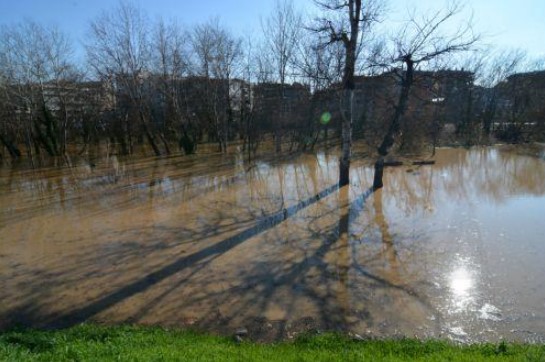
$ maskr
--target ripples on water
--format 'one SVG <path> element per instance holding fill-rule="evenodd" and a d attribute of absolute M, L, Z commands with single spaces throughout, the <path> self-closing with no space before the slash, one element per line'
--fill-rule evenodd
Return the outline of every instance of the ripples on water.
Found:
<path fill-rule="evenodd" d="M 439 149 L 434 166 L 387 168 L 384 189 L 371 194 L 372 169 L 362 162 L 354 161 L 350 189 L 336 190 L 338 156 L 324 153 L 298 156 L 279 162 L 258 162 L 249 166 L 237 155 L 190 156 L 125 160 L 112 157 L 90 164 L 34 169 L 0 168 L 0 276 L 1 288 L 0 325 L 23 322 L 35 325 L 68 325 L 86 320 L 191 325 L 227 332 L 240 325 L 250 326 L 250 332 L 265 339 L 285 337 L 291 331 L 319 328 L 351 330 L 359 334 L 449 337 L 464 341 L 504 338 L 537 341 L 545 337 L 545 263 L 545 225 L 542 214 L 545 209 L 545 163 L 542 159 L 519 156 L 493 149 Z"/>

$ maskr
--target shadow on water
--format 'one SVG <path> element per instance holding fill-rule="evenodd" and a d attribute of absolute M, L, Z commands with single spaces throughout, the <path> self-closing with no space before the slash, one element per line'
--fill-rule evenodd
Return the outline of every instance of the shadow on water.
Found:
<path fill-rule="evenodd" d="M 537 259 L 543 247 L 529 240 L 523 250 L 509 239 L 508 231 L 483 228 L 489 217 L 493 224 L 502 206 L 537 199 L 545 192 L 540 176 L 545 174 L 545 168 L 530 159 L 513 160 L 496 152 L 445 151 L 439 153 L 436 167 L 388 170 L 385 189 L 374 192 L 358 185 L 369 184 L 371 168 L 355 166 L 351 187 L 330 186 L 337 174 L 335 157 L 316 155 L 274 165 L 264 163 L 247 170 L 230 161 L 219 160 L 217 171 L 206 176 L 203 165 L 187 170 L 146 160 L 119 173 L 119 187 L 129 186 L 121 196 L 115 186 L 103 200 L 98 197 L 102 189 L 82 196 L 69 188 L 88 181 L 60 182 L 61 177 L 38 176 L 39 194 L 46 198 L 45 207 L 55 206 L 55 210 L 35 216 L 22 211 L 23 220 L 0 230 L 11 237 L 0 245 L 1 283 L 0 328 L 20 323 L 40 327 L 67 327 L 81 322 L 132 323 L 198 327 L 222 333 L 232 333 L 237 326 L 247 327 L 253 339 L 274 340 L 289 337 L 290 333 L 315 329 L 350 330 L 377 336 L 440 336 L 451 331 L 478 333 L 496 328 L 496 309 L 507 315 L 511 307 L 513 324 L 527 317 L 515 307 L 494 300 L 494 291 L 522 286 L 511 274 L 496 280 L 493 275 L 517 269 L 512 260 Z M 0 180 L 13 190 L 30 186 L 8 172 Z M 529 261 L 533 276 L 541 275 L 541 264 Z M 542 294 L 529 292 L 531 307 Z M 69 194 L 83 199 L 71 206 Z M 455 308 L 461 300 L 467 308 L 460 311 Z M 505 257 L 502 250 L 510 252 L 508 260 L 495 263 Z M 525 169 L 533 169 L 532 174 L 525 177 Z M 487 249 L 489 243 L 503 246 Z"/>
<path fill-rule="evenodd" d="M 34 306 L 26 304 L 0 317 L 5 327 L 18 323 L 36 326 L 59 328 L 67 327 L 90 320 L 104 312 L 110 310 L 136 296 L 145 292 L 175 275 L 187 270 L 188 274 L 176 281 L 171 281 L 158 293 L 154 293 L 136 308 L 124 322 L 141 322 L 161 304 L 162 315 L 175 314 L 169 307 L 182 310 L 214 301 L 214 306 L 207 308 L 207 314 L 196 321 L 188 321 L 206 329 L 229 333 L 235 325 L 245 325 L 250 327 L 254 339 L 273 340 L 286 338 L 291 330 L 303 331 L 311 329 L 348 330 L 353 324 L 362 322 L 362 316 L 369 325 L 373 323 L 367 311 L 354 318 L 350 297 L 350 268 L 382 288 L 395 288 L 414 298 L 419 298 L 415 292 L 371 273 L 350 256 L 350 225 L 364 209 L 367 200 L 374 192 L 369 188 L 349 202 L 349 187 L 339 188 L 334 185 L 296 204 L 282 209 L 271 215 L 258 220 L 254 225 L 216 243 L 167 264 L 158 269 L 101 296 L 83 306 L 64 313 L 43 314 Z M 337 195 L 340 207 L 337 221 L 324 228 L 311 230 L 310 239 L 321 241 L 320 245 L 300 260 L 261 261 L 249 268 L 242 267 L 234 277 L 230 276 L 222 281 L 215 280 L 201 281 L 202 290 L 172 302 L 164 299 L 183 286 L 185 282 L 211 265 L 215 260 L 246 241 L 270 230 L 293 217 L 302 210 L 331 195 Z M 281 299 L 282 311 L 272 316 L 265 313 L 271 301 L 279 298 L 278 293 Z M 316 309 L 311 317 L 293 318 L 306 306 Z M 234 279 L 238 281 L 236 287 L 215 289 L 214 286 Z M 123 251 L 119 251 L 112 256 L 123 263 Z M 75 270 L 84 266 L 78 265 L 74 271 L 64 270 L 64 274 L 77 274 Z M 157 245 L 149 245 L 149 253 L 158 249 Z M 78 280 L 64 280 L 65 283 L 77 284 Z M 98 276 L 92 273 L 85 276 L 91 278 Z M 56 276 L 41 275 L 43 279 Z M 380 225 L 387 225 L 383 219 Z M 237 296 L 233 304 L 233 295 Z M 145 255 L 146 250 L 139 250 Z"/>
<path fill-rule="evenodd" d="M 141 279 L 114 292 L 85 307 L 73 311 L 63 316 L 58 317 L 52 324 L 58 327 L 65 327 L 85 321 L 104 310 L 136 294 L 143 292 L 155 284 L 185 269 L 193 266 L 200 261 L 207 259 L 212 259 L 223 254 L 247 240 L 277 225 L 304 208 L 327 196 L 337 190 L 337 186 L 332 186 L 312 197 L 305 200 L 296 205 L 283 209 L 275 214 L 258 221 L 256 225 L 241 232 L 218 243 L 182 258 L 160 269 L 145 276 Z"/>

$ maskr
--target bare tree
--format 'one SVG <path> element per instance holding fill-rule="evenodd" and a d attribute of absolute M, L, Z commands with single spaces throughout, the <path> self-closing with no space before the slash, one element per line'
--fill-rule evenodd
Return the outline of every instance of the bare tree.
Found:
<path fill-rule="evenodd" d="M 226 89 L 225 93 L 226 99 L 224 106 L 227 109 L 218 109 L 218 103 L 216 103 L 215 112 L 215 117 L 217 121 L 218 137 L 220 141 L 222 151 L 227 153 L 227 143 L 229 139 L 229 135 L 230 129 L 229 125 L 233 123 L 232 100 L 232 96 L 238 96 L 236 93 L 242 90 L 233 83 L 233 78 L 240 73 L 241 69 L 242 49 L 242 40 L 234 36 L 225 29 L 218 28 L 216 34 L 216 58 L 213 67 L 212 72 L 215 78 L 219 80 L 225 85 Z"/>
<path fill-rule="evenodd" d="M 285 89 L 290 69 L 293 69 L 297 47 L 297 43 L 300 39 L 302 18 L 301 14 L 296 11 L 291 0 L 276 0 L 274 9 L 271 15 L 262 22 L 262 28 L 265 40 L 265 46 L 270 49 L 270 60 L 276 80 L 280 83 L 281 89 L 280 114 L 275 124 L 275 134 L 276 152 L 281 152 L 282 136 L 282 128 L 288 115 L 284 105 Z"/>
<path fill-rule="evenodd" d="M 251 63 L 252 61 L 252 68 L 254 69 L 255 79 L 258 84 L 273 82 L 275 78 L 274 73 L 274 61 L 273 61 L 270 49 L 265 43 L 261 43 L 257 45 L 257 51 L 252 56 Z"/>
<path fill-rule="evenodd" d="M 0 64 L 4 82 L 4 100 L 10 117 L 22 126 L 11 126 L 3 129 L 10 129 L 10 133 L 3 135 L 3 142 L 11 150 L 9 154 L 18 154 L 15 144 L 22 134 L 26 145 L 27 153 L 32 159 L 33 150 L 39 152 L 42 147 L 51 156 L 65 154 L 69 124 L 67 83 L 73 84 L 80 78 L 72 60 L 72 44 L 67 35 L 61 32 L 55 27 L 46 27 L 31 21 L 26 21 L 2 29 L 0 36 L 0 45 L 2 56 Z"/>
<path fill-rule="evenodd" d="M 52 95 L 55 99 L 56 107 L 56 118 L 60 120 L 59 131 L 60 142 L 58 154 L 66 154 L 67 139 L 69 130 L 71 99 L 70 88 L 74 89 L 81 82 L 82 78 L 81 74 L 70 60 L 73 55 L 72 45 L 66 35 L 62 33 L 57 29 L 52 29 L 49 33 L 50 42 L 46 51 L 46 58 L 50 68 L 50 84 L 53 85 L 52 91 Z"/>
<path fill-rule="evenodd" d="M 114 83 L 117 91 L 118 101 L 117 105 L 122 126 L 117 135 L 122 144 L 128 143 L 128 153 L 133 152 L 133 140 L 135 132 L 141 132 L 148 141 L 155 154 L 159 155 L 162 153 L 155 138 L 150 118 L 150 67 L 151 55 L 149 22 L 142 9 L 127 2 L 120 2 L 118 6 L 109 12 L 104 12 L 91 22 L 89 39 L 86 45 L 88 61 L 100 79 L 111 79 Z M 138 120 L 137 129 L 134 131 L 133 119 Z"/>
<path fill-rule="evenodd" d="M 204 106 L 201 114 L 209 129 L 209 133 L 212 133 L 218 142 L 220 151 L 227 152 L 227 142 L 229 138 L 229 123 L 232 117 L 231 106 L 231 88 L 234 75 L 239 73 L 242 54 L 242 41 L 220 25 L 219 19 L 213 19 L 208 22 L 197 26 L 194 30 L 192 37 L 192 43 L 195 55 L 195 62 L 197 66 L 197 73 L 203 81 L 204 91 L 201 100 Z"/>
<path fill-rule="evenodd" d="M 335 42 L 331 44 L 324 44 L 323 39 L 312 37 L 303 37 L 298 44 L 298 55 L 296 59 L 296 67 L 298 74 L 309 80 L 311 88 L 314 92 L 327 89 L 336 83 L 340 83 L 343 75 L 344 51 L 343 45 L 339 42 Z"/>
<path fill-rule="evenodd" d="M 415 78 L 415 71 L 421 67 L 429 66 L 455 53 L 470 50 L 479 38 L 472 31 L 471 23 L 465 24 L 452 34 L 444 33 L 443 28 L 448 22 L 453 20 L 463 10 L 459 2 L 451 2 L 446 9 L 418 17 L 414 13 L 395 38 L 392 39 L 389 52 L 383 55 L 380 60 L 374 60 L 376 65 L 388 71 L 392 71 L 400 77 L 400 88 L 394 112 L 390 119 L 388 128 L 378 149 L 379 158 L 375 164 L 375 171 L 373 185 L 374 190 L 383 187 L 383 177 L 384 159 L 388 154 L 400 130 L 402 119 L 407 109 L 409 97 Z"/>
<path fill-rule="evenodd" d="M 522 70 L 523 64 L 526 58 L 526 53 L 520 49 L 495 51 L 491 49 L 487 50 L 477 55 L 474 68 L 475 68 L 477 82 L 482 88 L 482 93 L 477 95 L 475 100 L 483 107 L 479 110 L 484 136 L 489 136 L 493 130 L 494 121 L 497 115 L 499 96 L 499 89 L 498 85 L 503 82 L 510 76 Z"/>
<path fill-rule="evenodd" d="M 500 105 L 498 108 L 498 118 L 496 121 L 498 126 L 495 130 L 495 136 L 501 140 L 512 143 L 526 142 L 532 138 L 536 139 L 536 131 L 543 127 L 543 96 L 544 98 L 543 85 L 545 82 L 545 73 L 542 68 L 534 68 L 540 64 L 529 61 L 519 65 L 519 72 L 509 75 L 506 79 L 495 86 L 493 90 L 497 90 Z"/>
<path fill-rule="evenodd" d="M 257 56 L 262 52 L 254 50 L 254 40 L 249 34 L 242 44 L 241 77 L 246 87 L 239 95 L 239 112 L 240 126 L 242 131 L 243 145 L 243 151 L 247 152 L 248 162 L 251 162 L 252 157 L 257 151 L 260 141 L 260 135 L 255 120 L 253 96 L 252 95 L 252 83 L 255 81 L 262 82 L 261 74 L 263 74 L 261 64 L 258 60 L 263 58 Z"/>
<path fill-rule="evenodd" d="M 344 58 L 344 46 L 339 42 L 328 45 L 324 45 L 322 40 L 314 36 L 303 36 L 298 43 L 298 53 L 296 59 L 295 68 L 299 77 L 304 79 L 313 94 L 309 107 L 309 111 L 302 119 L 303 124 L 299 124 L 296 129 L 297 135 L 296 139 L 299 143 L 299 148 L 305 150 L 308 148 L 312 149 L 318 141 L 320 135 L 322 132 L 327 140 L 327 130 L 331 125 L 329 121 L 332 109 L 329 109 L 328 102 L 323 102 L 324 98 L 333 93 L 337 94 L 335 84 L 341 83 Z M 322 119 L 328 119 L 324 122 Z"/>
<path fill-rule="evenodd" d="M 187 37 L 187 33 L 174 21 L 167 23 L 160 19 L 153 25 L 152 42 L 152 71 L 159 82 L 154 85 L 161 96 L 159 108 L 156 112 L 156 123 L 161 123 L 161 131 L 159 135 L 168 153 L 170 153 L 169 141 L 173 138 L 181 145 L 185 145 L 184 149 L 185 153 L 193 153 L 195 142 L 194 136 L 190 130 L 191 126 L 190 119 L 186 114 L 187 110 L 184 106 L 184 101 L 182 85 L 184 77 L 188 76 L 190 72 L 189 53 Z"/>
<path fill-rule="evenodd" d="M 21 152 L 17 144 L 17 138 L 19 131 L 18 122 L 14 122 L 13 116 L 15 112 L 13 112 L 14 108 L 11 101 L 11 90 L 7 75 L 0 70 L 0 151 L 2 146 L 6 148 L 11 158 L 14 159 L 21 157 Z M 0 64 L 4 64 L 5 60 L 4 58 L 5 53 L 0 56 Z M 2 155 L 0 152 L 0 161 L 2 161 Z M 4 68 L 1 65 L 0 68 Z"/>
<path fill-rule="evenodd" d="M 339 186 L 349 185 L 349 175 L 351 152 L 353 116 L 354 78 L 359 54 L 361 50 L 362 40 L 373 23 L 377 21 L 383 9 L 383 2 L 371 0 L 363 3 L 359 0 L 314 0 L 317 5 L 326 12 L 325 16 L 318 20 L 318 26 L 314 29 L 321 34 L 326 34 L 326 44 L 340 42 L 344 45 L 345 54 L 342 80 L 343 96 L 343 104 L 341 108 L 342 122 L 342 151 L 339 168 Z"/>

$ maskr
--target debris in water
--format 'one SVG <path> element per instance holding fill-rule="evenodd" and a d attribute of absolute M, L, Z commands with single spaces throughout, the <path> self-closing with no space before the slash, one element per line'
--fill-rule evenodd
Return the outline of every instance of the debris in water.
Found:
<path fill-rule="evenodd" d="M 485 303 L 478 312 L 480 313 L 479 318 L 486 320 L 496 321 L 500 321 L 501 319 L 501 311 L 496 307 L 488 303 Z"/>

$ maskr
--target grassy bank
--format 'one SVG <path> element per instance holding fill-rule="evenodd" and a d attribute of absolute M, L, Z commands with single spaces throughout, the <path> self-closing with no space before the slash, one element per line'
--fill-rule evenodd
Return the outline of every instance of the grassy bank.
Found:
<path fill-rule="evenodd" d="M 0 360 L 5 361 L 154 361 L 164 360 L 171 361 L 402 361 L 409 360 L 444 361 L 545 361 L 545 346 L 534 345 L 496 344 L 457 346 L 444 341 L 434 341 L 422 342 L 411 340 L 383 341 L 355 341 L 339 335 L 329 334 L 302 337 L 295 341 L 276 344 L 261 345 L 248 342 L 237 343 L 231 338 L 211 336 L 189 331 L 169 331 L 152 327 L 108 327 L 84 325 L 69 329 L 56 331 L 14 330 L 0 334 Z"/>

